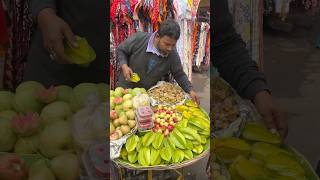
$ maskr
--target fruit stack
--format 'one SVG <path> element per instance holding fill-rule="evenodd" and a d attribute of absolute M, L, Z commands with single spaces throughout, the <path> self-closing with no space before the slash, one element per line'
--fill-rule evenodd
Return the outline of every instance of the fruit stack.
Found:
<path fill-rule="evenodd" d="M 19 178 L 13 178 L 5 174 L 1 174 L 1 179 L 39 179 L 43 180 L 60 179 L 79 179 L 80 165 L 80 160 L 78 156 L 86 145 L 96 141 L 100 139 L 104 141 L 106 132 L 103 125 L 106 118 L 106 109 L 107 95 L 106 90 L 109 86 L 106 84 L 83 83 L 79 84 L 73 88 L 65 85 L 47 87 L 35 81 L 25 81 L 18 85 L 14 92 L 4 91 L 0 90 L 0 152 L 7 154 L 14 153 L 26 159 L 27 168 L 17 166 L 17 174 L 29 174 L 25 177 Z M 98 106 L 86 108 L 88 100 Z M 38 160 L 32 160 L 32 157 L 38 157 L 42 157 Z M 74 121 L 76 121 L 81 126 L 76 126 Z M 82 127 L 86 124 L 86 129 Z"/>
<path fill-rule="evenodd" d="M 162 133 L 166 136 L 168 136 L 170 132 L 174 129 L 174 125 L 180 121 L 181 119 L 181 115 L 178 114 L 175 108 L 171 107 L 168 107 L 158 106 L 153 117 L 153 122 L 154 120 L 155 126 L 153 127 L 153 131 Z"/>
<path fill-rule="evenodd" d="M 134 107 L 133 106 L 133 102 L 134 94 L 132 89 L 125 89 L 121 87 L 117 87 L 114 91 L 112 89 L 110 92 L 110 134 L 110 140 L 113 141 L 117 140 L 128 134 L 132 132 L 132 130 L 136 128 L 135 111 Z M 139 90 L 139 93 L 142 93 L 139 88 L 137 91 Z"/>
<path fill-rule="evenodd" d="M 149 106 L 145 106 L 147 107 L 141 107 L 136 110 L 136 117 L 138 124 L 138 130 L 141 131 L 148 130 L 152 128 L 153 128 L 154 124 L 152 119 L 153 113 L 153 111 L 151 107 Z"/>

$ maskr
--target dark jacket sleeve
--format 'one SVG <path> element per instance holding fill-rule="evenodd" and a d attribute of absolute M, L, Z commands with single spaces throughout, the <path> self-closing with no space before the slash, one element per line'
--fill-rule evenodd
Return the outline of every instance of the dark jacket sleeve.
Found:
<path fill-rule="evenodd" d="M 245 46 L 245 44 L 235 30 L 232 23 L 232 17 L 229 12 L 227 0 L 213 0 L 213 23 L 214 39 L 213 62 L 214 66 L 218 69 L 220 76 L 228 82 L 232 87 L 236 89 L 239 94 L 243 97 L 253 100 L 257 92 L 264 90 L 270 91 L 267 85 L 266 79 L 262 73 L 258 69 L 257 65 L 251 58 Z"/>
<path fill-rule="evenodd" d="M 172 75 L 179 85 L 185 92 L 190 93 L 191 89 L 192 91 L 192 87 L 191 83 L 188 78 L 185 72 L 184 72 L 182 67 L 180 58 L 177 51 L 175 49 L 175 52 L 173 52 L 173 57 L 171 60 L 170 58 L 171 62 L 170 70 Z"/>
<path fill-rule="evenodd" d="M 119 63 L 119 64 L 121 68 L 123 64 L 128 64 L 129 62 L 128 60 L 131 54 L 133 53 L 134 49 L 134 48 L 139 40 L 139 38 L 141 35 L 141 33 L 139 32 L 136 33 L 126 39 L 121 43 L 120 44 L 117 49 L 117 56 Z"/>
<path fill-rule="evenodd" d="M 37 21 L 37 18 L 40 11 L 45 8 L 50 8 L 56 11 L 56 0 L 32 0 L 31 2 L 31 6 L 32 16 L 35 21 Z"/>

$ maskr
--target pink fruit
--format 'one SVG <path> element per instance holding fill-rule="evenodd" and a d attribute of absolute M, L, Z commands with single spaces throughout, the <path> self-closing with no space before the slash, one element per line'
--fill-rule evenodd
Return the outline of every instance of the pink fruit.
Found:
<path fill-rule="evenodd" d="M 172 131 L 174 127 L 172 126 L 174 125 L 169 125 L 168 128 L 171 132 Z"/>
<path fill-rule="evenodd" d="M 110 117 L 113 121 L 114 120 L 118 118 L 118 115 L 116 111 L 115 110 L 111 110 L 113 111 L 110 111 Z"/>
<path fill-rule="evenodd" d="M 111 141 L 119 139 L 119 135 L 118 132 L 114 132 L 114 133 L 110 135 L 110 139 Z"/>
<path fill-rule="evenodd" d="M 129 89 L 124 89 L 123 93 L 126 94 L 130 93 L 129 92 Z"/>
<path fill-rule="evenodd" d="M 40 119 L 38 114 L 30 112 L 25 115 L 16 115 L 16 116 L 12 118 L 11 124 L 14 131 L 16 133 L 21 136 L 30 136 L 37 132 L 40 126 Z"/>
<path fill-rule="evenodd" d="M 49 86 L 51 87 L 47 89 L 43 87 L 38 90 L 37 90 L 35 95 L 37 100 L 43 103 L 49 104 L 50 103 L 56 100 L 58 93 L 58 88 L 53 86 Z"/>
<path fill-rule="evenodd" d="M 122 104 L 123 100 L 123 98 L 121 97 L 117 97 L 115 98 L 114 98 L 113 102 L 117 105 L 118 105 Z"/>

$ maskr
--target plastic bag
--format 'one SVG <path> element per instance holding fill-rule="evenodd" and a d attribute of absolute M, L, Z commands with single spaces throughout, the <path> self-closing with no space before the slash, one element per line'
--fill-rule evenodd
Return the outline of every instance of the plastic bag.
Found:
<path fill-rule="evenodd" d="M 137 108 L 142 107 L 150 106 L 150 101 L 151 103 L 150 97 L 146 94 L 140 94 L 136 96 L 133 99 L 133 105 L 135 109 L 139 109 Z"/>
<path fill-rule="evenodd" d="M 76 145 L 80 148 L 81 152 L 85 149 L 89 147 L 90 145 L 99 141 L 105 141 L 107 138 L 107 130 L 106 126 L 107 114 L 108 105 L 106 103 L 102 103 L 98 105 L 96 105 L 86 106 L 86 107 L 80 110 L 75 114 L 73 115 L 72 120 L 72 132 L 74 140 Z"/>
<path fill-rule="evenodd" d="M 82 155 L 82 159 L 84 166 L 85 169 L 90 180 L 93 179 L 108 179 L 109 176 L 110 178 L 110 166 L 111 162 L 108 157 L 109 150 L 108 143 L 104 141 L 102 141 L 91 145 Z"/>

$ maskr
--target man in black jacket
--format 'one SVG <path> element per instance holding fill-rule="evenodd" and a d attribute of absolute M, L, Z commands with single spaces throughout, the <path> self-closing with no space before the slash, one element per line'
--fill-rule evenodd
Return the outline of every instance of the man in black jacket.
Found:
<path fill-rule="evenodd" d="M 119 45 L 117 52 L 119 62 L 122 69 L 117 86 L 128 88 L 141 87 L 148 89 L 155 85 L 163 77 L 170 72 L 182 89 L 189 94 L 192 99 L 199 104 L 199 97 L 193 89 L 192 85 L 182 67 L 180 58 L 175 46 L 180 36 L 180 28 L 177 22 L 171 19 L 167 19 L 160 24 L 159 30 L 153 33 L 138 32 L 131 36 Z M 130 78 L 135 71 L 141 78 L 140 81 L 136 83 L 130 82 Z"/>
<path fill-rule="evenodd" d="M 232 24 L 232 17 L 228 9 L 228 4 L 227 0 L 213 0 L 211 6 L 213 9 L 214 50 L 213 55 L 213 64 L 218 69 L 220 76 L 228 82 L 243 97 L 253 101 L 259 113 L 260 113 L 269 129 L 277 130 L 283 138 L 286 137 L 288 130 L 285 114 L 276 104 L 269 89 L 264 75 L 259 71 L 256 63 L 252 61 L 247 50 L 246 51 L 245 44 L 236 32 Z"/>

